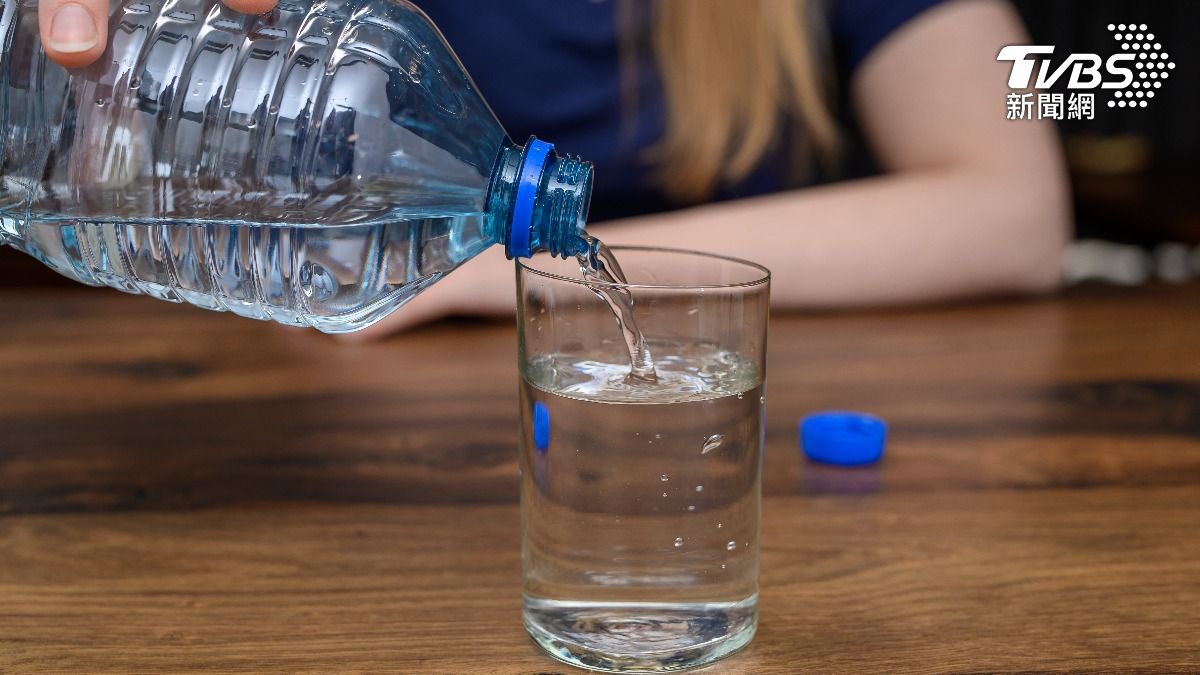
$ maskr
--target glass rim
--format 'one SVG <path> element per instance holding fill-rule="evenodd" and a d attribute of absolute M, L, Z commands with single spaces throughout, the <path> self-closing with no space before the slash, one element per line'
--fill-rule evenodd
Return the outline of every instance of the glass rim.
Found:
<path fill-rule="evenodd" d="M 759 271 L 761 275 L 749 281 L 724 283 L 690 283 L 670 284 L 624 283 L 585 279 L 565 276 L 534 267 L 530 263 L 537 255 L 527 258 L 517 258 L 516 262 L 519 269 L 544 278 L 575 284 L 581 286 L 630 289 L 672 290 L 721 289 L 750 288 L 767 284 L 772 276 L 770 270 L 763 265 L 741 258 L 692 249 L 669 247 L 633 245 L 615 245 L 608 248 L 613 251 L 635 251 L 677 254 L 721 260 L 745 266 Z"/>

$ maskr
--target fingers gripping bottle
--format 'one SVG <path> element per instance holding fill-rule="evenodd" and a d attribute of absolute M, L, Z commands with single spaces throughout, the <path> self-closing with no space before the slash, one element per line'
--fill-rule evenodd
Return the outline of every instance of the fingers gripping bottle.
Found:
<path fill-rule="evenodd" d="M 502 244 L 510 258 L 545 249 L 562 257 L 588 250 L 583 231 L 592 182 L 591 163 L 556 153 L 552 145 L 532 138 L 522 147 L 512 143 L 434 24 L 406 0 L 286 0 L 265 16 L 243 16 L 212 0 L 121 0 L 111 5 L 108 49 L 95 65 L 71 72 L 49 61 L 40 47 L 35 0 L 2 0 L 0 83 L 0 239 L 76 281 L 334 333 L 360 329 L 378 320 L 486 248 Z"/>

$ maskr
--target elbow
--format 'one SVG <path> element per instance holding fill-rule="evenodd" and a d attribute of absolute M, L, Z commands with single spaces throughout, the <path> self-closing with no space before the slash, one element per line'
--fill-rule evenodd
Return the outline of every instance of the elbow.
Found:
<path fill-rule="evenodd" d="M 1030 217 L 1029 225 L 1034 231 L 1026 238 L 1011 278 L 1012 290 L 1023 294 L 1046 295 L 1058 291 L 1063 285 L 1063 261 L 1070 235 L 1071 226 L 1069 217 L 1065 212 L 1061 214 L 1038 214 Z"/>
<path fill-rule="evenodd" d="M 1063 259 L 1074 227 L 1069 186 L 1065 172 L 1057 168 L 1028 175 L 1017 185 L 1011 185 L 1005 190 L 1009 206 L 1007 217 L 1011 219 L 1005 230 L 1009 233 L 1009 240 L 1003 247 L 1011 253 L 1007 258 L 1007 264 L 1002 266 L 1000 284 L 1006 291 L 1028 295 L 1046 295 L 1058 291 L 1063 285 Z"/>

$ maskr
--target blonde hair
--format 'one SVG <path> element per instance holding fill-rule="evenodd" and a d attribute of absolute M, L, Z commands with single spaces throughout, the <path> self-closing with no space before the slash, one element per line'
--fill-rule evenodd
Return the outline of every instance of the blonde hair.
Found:
<path fill-rule="evenodd" d="M 738 182 L 757 165 L 774 142 L 780 141 L 781 122 L 789 118 L 797 124 L 795 158 L 815 155 L 826 164 L 832 163 L 837 148 L 837 133 L 822 77 L 813 16 L 806 0 L 660 0 L 654 4 L 650 43 L 662 79 L 666 109 L 666 130 L 660 142 L 650 149 L 648 157 L 656 166 L 662 186 L 670 196 L 683 201 L 700 201 L 711 196 L 720 185 Z M 627 40 L 622 46 L 622 66 L 628 73 L 633 49 Z M 626 24 L 635 11 L 625 0 L 624 17 Z"/>

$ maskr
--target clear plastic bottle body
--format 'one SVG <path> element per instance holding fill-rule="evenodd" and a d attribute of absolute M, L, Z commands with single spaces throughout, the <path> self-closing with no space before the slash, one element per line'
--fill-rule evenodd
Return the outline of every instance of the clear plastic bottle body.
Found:
<path fill-rule="evenodd" d="M 46 60 L 38 39 L 36 3 L 5 0 L 0 29 L 4 50 L 0 73 L 0 238 L 74 280 L 337 333 L 367 326 L 490 245 L 505 242 L 511 205 L 495 198 L 498 166 L 515 148 L 438 31 L 416 7 L 403 0 L 283 2 L 270 14 L 254 17 L 233 13 L 215 0 L 122 0 L 111 8 L 109 48 L 97 64 L 82 71 L 67 71 Z"/>

